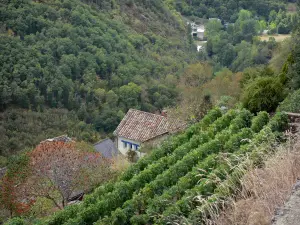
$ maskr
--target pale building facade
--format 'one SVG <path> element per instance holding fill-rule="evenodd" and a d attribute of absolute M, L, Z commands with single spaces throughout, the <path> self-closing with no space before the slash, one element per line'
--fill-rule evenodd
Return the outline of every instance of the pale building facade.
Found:
<path fill-rule="evenodd" d="M 191 36 L 192 35 L 193 37 L 197 37 L 200 40 L 204 40 L 205 36 L 205 26 L 203 25 L 199 25 L 193 22 L 191 23 L 188 22 L 188 25 L 190 25 L 192 30 Z"/>
<path fill-rule="evenodd" d="M 132 140 L 129 139 L 124 137 L 118 136 L 117 138 L 116 136 L 116 141 L 118 150 L 124 155 L 126 155 L 129 150 L 138 151 L 139 151 L 140 148 L 142 143 Z"/>

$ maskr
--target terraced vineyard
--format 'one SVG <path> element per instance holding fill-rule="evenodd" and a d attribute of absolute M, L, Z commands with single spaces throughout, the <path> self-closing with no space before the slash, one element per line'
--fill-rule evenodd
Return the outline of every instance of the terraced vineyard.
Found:
<path fill-rule="evenodd" d="M 197 124 L 190 127 L 184 132 L 167 140 L 158 148 L 153 150 L 150 154 L 133 165 L 115 182 L 98 187 L 93 193 L 87 196 L 82 204 L 69 206 L 65 210 L 58 212 L 42 223 L 55 225 L 62 224 L 74 225 L 85 224 L 114 224 L 118 225 L 127 224 L 171 224 L 178 220 L 180 225 L 183 219 L 190 221 L 202 221 L 203 214 L 199 214 L 199 208 L 208 208 L 207 204 L 216 203 L 231 191 L 224 192 L 221 185 L 236 174 L 232 166 L 238 164 L 237 156 L 248 154 L 258 162 L 260 154 L 257 154 L 255 146 L 268 140 L 277 138 L 285 128 L 288 120 L 284 114 L 276 114 L 270 121 L 267 112 L 260 112 L 256 117 L 246 110 L 230 110 L 223 115 L 219 109 L 213 109 Z M 209 202 L 194 201 L 194 197 L 199 195 L 210 198 Z"/>

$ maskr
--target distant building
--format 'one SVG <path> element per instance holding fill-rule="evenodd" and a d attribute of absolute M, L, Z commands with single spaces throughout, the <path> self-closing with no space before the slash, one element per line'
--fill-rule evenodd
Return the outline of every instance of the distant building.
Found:
<path fill-rule="evenodd" d="M 108 138 L 106 139 L 95 144 L 94 143 L 94 147 L 95 151 L 101 153 L 102 156 L 108 159 L 111 159 L 119 154 L 118 148 L 117 150 L 115 143 L 110 139 Z"/>
<path fill-rule="evenodd" d="M 262 35 L 268 35 L 269 31 L 270 30 L 263 30 L 262 33 Z"/>
<path fill-rule="evenodd" d="M 197 45 L 197 51 L 200 52 L 204 50 L 205 49 L 205 45 L 203 44 L 207 43 L 207 41 L 203 41 L 202 44 L 203 45 Z"/>
<path fill-rule="evenodd" d="M 164 139 L 171 133 L 174 133 L 184 128 L 185 124 L 181 122 L 168 119 L 165 112 L 165 116 L 154 114 L 133 109 L 130 109 L 125 116 L 117 128 L 114 132 L 114 134 L 116 137 L 116 141 L 118 150 L 125 156 L 129 150 L 137 151 L 139 153 L 138 156 L 142 156 L 139 151 L 140 147 L 144 144 L 150 143 L 155 145 L 160 143 Z"/>
<path fill-rule="evenodd" d="M 203 46 L 199 45 L 197 45 L 197 51 L 200 52 L 203 48 Z"/>
<path fill-rule="evenodd" d="M 191 35 L 194 37 L 196 37 L 201 40 L 204 40 L 205 28 L 205 26 L 203 25 L 197 25 L 196 23 L 192 22 L 193 23 L 188 23 L 189 26 L 190 24 L 192 31 Z"/>
<path fill-rule="evenodd" d="M 68 202 L 67 204 L 69 205 L 76 204 L 83 200 L 85 192 L 84 194 L 84 191 L 80 190 L 78 191 L 73 191 L 71 195 L 67 200 Z"/>
<path fill-rule="evenodd" d="M 196 31 L 196 34 L 197 38 L 201 39 L 199 40 L 204 40 L 205 29 L 204 26 L 199 26 Z"/>

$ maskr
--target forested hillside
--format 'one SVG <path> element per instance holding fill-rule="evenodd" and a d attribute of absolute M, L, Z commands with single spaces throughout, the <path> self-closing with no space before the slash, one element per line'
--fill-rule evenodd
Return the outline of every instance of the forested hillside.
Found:
<path fill-rule="evenodd" d="M 184 15 L 187 16 L 196 16 L 202 18 L 219 18 L 227 22 L 233 22 L 237 19 L 239 11 L 242 9 L 248 10 L 259 16 L 265 17 L 267 20 L 269 13 L 273 10 L 278 11 L 281 9 L 285 9 L 288 2 L 297 2 L 294 0 L 255 0 L 251 1 L 243 0 L 211 0 L 213 1 L 205 0 L 192 0 L 194 1 L 186 0 L 181 0 L 177 1 L 171 0 L 164 0 L 169 4 L 174 7 Z"/>
<path fill-rule="evenodd" d="M 1 146 L 6 146 L 2 154 L 23 148 L 27 146 L 32 147 L 42 139 L 54 134 L 43 130 L 44 134 L 35 141 L 31 138 L 37 135 L 32 128 L 27 142 L 21 141 L 27 137 L 21 138 L 18 148 L 14 143 L 13 137 L 19 134 L 20 130 L 13 126 L 8 118 L 13 118 L 18 121 L 22 119 L 25 124 L 30 123 L 29 113 L 25 113 L 20 108 L 33 111 L 33 114 L 51 114 L 48 108 L 65 109 L 76 112 L 70 118 L 67 111 L 61 111 L 70 123 L 79 120 L 93 125 L 86 134 L 79 133 L 75 136 L 80 139 L 95 142 L 95 138 L 91 138 L 93 130 L 110 133 L 116 126 L 130 107 L 152 112 L 176 104 L 178 93 L 174 87 L 179 72 L 184 68 L 186 64 L 194 60 L 195 54 L 190 51 L 190 46 L 187 42 L 187 33 L 181 21 L 160 0 L 148 2 L 143 0 L 129 1 L 88 1 L 70 0 L 54 1 L 9 0 L 0 2 L 0 36 L 0 105 L 3 123 L 11 124 L 2 128 Z M 57 135 L 68 133 L 68 127 L 64 129 L 57 129 Z M 11 107 L 16 109 L 11 116 Z M 54 116 L 53 120 L 60 119 Z"/>
<path fill-rule="evenodd" d="M 263 167 L 265 156 L 274 153 L 277 145 L 285 142 L 289 119 L 284 111 L 300 112 L 300 35 L 299 15 L 285 11 L 288 0 L 239 1 L 107 0 L 80 1 L 76 0 L 7 0 L 0 3 L 0 134 L 0 155 L 9 156 L 13 153 L 23 152 L 8 159 L 0 157 L 0 165 L 8 165 L 0 184 L 0 213 L 7 212 L 1 219 L 11 225 L 44 224 L 52 225 L 99 224 L 132 225 L 155 224 L 204 224 L 211 219 L 211 214 L 225 206 L 224 201 L 238 191 L 241 178 L 250 166 L 245 163 L 250 161 L 252 168 Z M 171 135 L 158 146 L 151 148 L 145 156 L 125 169 L 114 171 L 115 159 L 105 160 L 85 143 L 80 141 L 93 142 L 111 133 L 129 108 L 135 108 L 150 112 L 158 112 L 168 107 L 168 116 L 183 117 L 187 122 L 187 127 L 184 131 Z M 202 50 L 197 53 L 189 28 L 178 13 L 191 17 L 196 16 L 203 18 L 220 17 L 206 21 L 206 42 Z M 65 132 L 79 141 L 66 144 L 52 142 L 32 148 L 43 139 L 64 134 Z M 64 193 L 67 179 L 70 185 L 67 189 L 84 190 L 85 195 L 82 202 L 68 206 L 67 202 L 72 193 Z M 267 29 L 276 36 L 279 31 L 290 34 L 281 44 L 273 38 L 263 42 L 259 37 Z M 66 176 L 65 171 L 73 176 Z"/>
<path fill-rule="evenodd" d="M 273 39 L 263 42 L 255 37 L 268 27 L 289 33 L 297 20 L 284 12 L 284 1 L 261 1 L 257 4 L 243 1 L 237 2 L 203 2 L 191 1 L 186 14 L 179 6 L 186 5 L 183 1 L 153 1 L 137 0 L 119 1 L 107 0 L 101 1 L 55 0 L 41 1 L 23 0 L 13 1 L 8 0 L 0 2 L 0 51 L 0 105 L 2 126 L 1 147 L 1 154 L 8 155 L 28 147 L 32 147 L 40 141 L 56 133 L 60 135 L 66 133 L 74 136 L 79 140 L 94 142 L 100 138 L 95 131 L 102 133 L 103 137 L 112 132 L 129 108 L 135 108 L 150 112 L 157 112 L 167 107 L 177 107 L 179 102 L 190 101 L 185 99 L 184 95 L 190 96 L 190 93 L 182 94 L 181 83 L 183 74 L 199 73 L 199 68 L 193 64 L 199 60 L 207 63 L 200 69 L 205 76 L 196 88 L 203 86 L 206 82 L 214 79 L 216 74 L 231 73 L 225 69 L 229 68 L 233 73 L 241 72 L 246 68 L 268 63 L 278 45 Z M 179 13 L 210 18 L 218 15 L 191 14 L 191 9 L 201 10 L 206 8 L 217 10 L 226 8 L 234 11 L 226 11 L 218 17 L 227 21 L 224 17 L 233 16 L 230 20 L 232 24 L 225 28 L 221 21 L 213 20 L 207 24 L 207 42 L 205 50 L 197 54 L 187 26 Z M 43 118 L 52 113 L 51 108 L 57 109 L 54 114 L 65 115 L 52 117 L 59 123 L 68 125 L 55 128 L 55 132 L 47 130 L 45 124 L 37 123 L 35 130 L 24 125 L 20 130 L 18 120 L 30 125 L 32 117 Z M 215 104 L 220 95 L 211 91 L 211 84 L 207 84 L 208 89 L 196 94 L 201 101 L 195 102 L 202 109 L 194 115 L 189 115 L 186 117 L 199 119 L 206 111 L 206 103 Z M 81 121 L 82 132 L 72 132 L 71 124 L 77 123 Z M 184 84 L 183 90 L 189 90 L 191 82 Z M 19 143 L 15 142 L 15 135 L 20 135 Z M 67 117 L 69 122 L 60 120 Z M 236 93 L 233 97 L 238 98 Z"/>

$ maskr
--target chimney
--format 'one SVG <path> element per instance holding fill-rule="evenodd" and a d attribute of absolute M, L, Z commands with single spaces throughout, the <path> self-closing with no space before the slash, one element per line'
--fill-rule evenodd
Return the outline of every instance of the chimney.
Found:
<path fill-rule="evenodd" d="M 167 110 L 162 110 L 161 115 L 165 117 L 167 117 Z"/>

